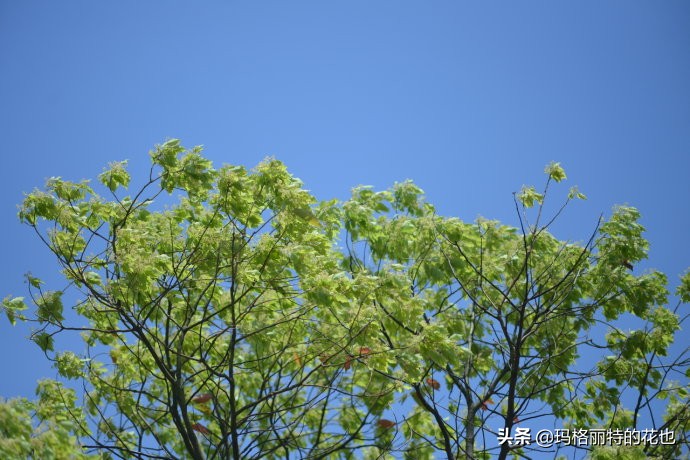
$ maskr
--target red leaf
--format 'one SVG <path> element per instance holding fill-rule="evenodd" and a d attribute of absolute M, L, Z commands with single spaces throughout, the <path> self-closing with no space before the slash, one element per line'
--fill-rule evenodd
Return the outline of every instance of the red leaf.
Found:
<path fill-rule="evenodd" d="M 359 352 L 360 356 L 367 356 L 371 354 L 372 350 L 368 347 L 360 347 L 360 348 Z"/>
<path fill-rule="evenodd" d="M 436 380 L 432 378 L 427 378 L 425 382 L 435 390 L 439 390 L 440 388 L 440 383 Z"/>
<path fill-rule="evenodd" d="M 396 423 L 390 420 L 386 419 L 379 419 L 377 423 L 379 427 L 386 429 L 392 428 L 392 427 L 396 425 Z"/>
<path fill-rule="evenodd" d="M 196 423 L 192 425 L 192 429 L 199 432 L 204 435 L 210 435 L 211 433 L 206 427 L 199 423 Z"/>
<path fill-rule="evenodd" d="M 192 399 L 193 404 L 202 404 L 206 403 L 212 399 L 212 394 L 208 393 L 206 393 L 198 396 Z"/>
<path fill-rule="evenodd" d="M 344 368 L 345 370 L 349 370 L 351 366 L 351 358 L 352 357 L 348 356 L 344 364 Z"/>

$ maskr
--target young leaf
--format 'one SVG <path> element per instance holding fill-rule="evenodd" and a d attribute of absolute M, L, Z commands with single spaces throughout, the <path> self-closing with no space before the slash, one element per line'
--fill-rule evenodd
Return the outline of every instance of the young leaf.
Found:
<path fill-rule="evenodd" d="M 378 426 L 384 429 L 389 429 L 395 426 L 396 424 L 395 422 L 387 419 L 379 419 L 377 423 Z"/>
<path fill-rule="evenodd" d="M 204 393 L 192 399 L 192 403 L 195 404 L 204 404 L 209 402 L 212 398 L 212 394 L 208 393 Z"/>
<path fill-rule="evenodd" d="M 110 189 L 113 193 L 119 186 L 128 187 L 130 180 L 130 175 L 126 170 L 127 160 L 123 161 L 110 163 L 108 169 L 104 170 L 104 172 L 98 176 L 100 182 Z"/>
<path fill-rule="evenodd" d="M 17 297 L 11 298 L 8 296 L 3 300 L 2 305 L 8 319 L 10 323 L 14 326 L 16 322 L 16 313 L 28 309 L 24 302 L 24 297 Z"/>
<path fill-rule="evenodd" d="M 552 162 L 546 166 L 545 171 L 549 176 L 552 179 L 557 182 L 561 182 L 562 180 L 566 179 L 566 175 L 564 169 L 559 165 L 561 164 L 556 162 Z"/>
<path fill-rule="evenodd" d="M 300 208 L 296 208 L 292 211 L 301 219 L 311 225 L 315 227 L 320 227 L 320 222 L 313 213 L 309 207 L 304 207 Z"/>
<path fill-rule="evenodd" d="M 436 380 L 432 378 L 427 378 L 426 381 L 427 385 L 431 386 L 434 390 L 439 390 L 440 388 L 440 383 Z"/>
<path fill-rule="evenodd" d="M 537 192 L 533 186 L 523 186 L 523 187 L 517 196 L 519 201 L 527 208 L 530 208 L 534 206 L 535 202 L 541 204 L 543 203 L 543 195 Z"/>
<path fill-rule="evenodd" d="M 569 191 L 568 196 L 569 199 L 573 199 L 573 198 L 585 200 L 587 199 L 585 195 L 579 191 L 577 186 L 572 186 Z"/>
<path fill-rule="evenodd" d="M 50 351 L 54 351 L 54 341 L 53 337 L 49 334 L 45 332 L 39 332 L 32 335 L 32 339 L 41 349 L 41 350 L 45 352 Z"/>
<path fill-rule="evenodd" d="M 199 423 L 196 423 L 192 425 L 192 429 L 206 436 L 210 435 L 211 431 L 203 425 Z"/>

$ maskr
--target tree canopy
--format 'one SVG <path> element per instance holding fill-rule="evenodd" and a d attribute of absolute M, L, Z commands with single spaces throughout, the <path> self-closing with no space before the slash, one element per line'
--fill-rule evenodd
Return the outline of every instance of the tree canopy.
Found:
<path fill-rule="evenodd" d="M 32 339 L 56 367 L 63 381 L 40 381 L 35 402 L 19 399 L 0 402 L 0 454 L 5 458 L 247 459 L 252 458 L 529 458 L 536 452 L 571 453 L 530 443 L 497 442 L 518 433 L 521 426 L 618 430 L 653 429 L 671 436 L 672 443 L 641 442 L 636 445 L 569 446 L 583 458 L 673 458 L 688 453 L 688 348 L 670 353 L 690 299 L 690 272 L 684 274 L 671 302 L 666 274 L 635 269 L 649 250 L 636 208 L 619 206 L 579 242 L 561 241 L 549 231 L 571 202 L 586 197 L 574 187 L 560 197 L 554 188 L 567 177 L 558 163 L 547 165 L 544 189 L 525 187 L 514 195 L 517 226 L 484 219 L 469 222 L 439 215 L 416 185 L 408 180 L 383 191 L 358 186 L 347 201 L 317 201 L 277 159 L 267 159 L 251 170 L 231 164 L 215 168 L 198 148 L 186 149 L 173 139 L 151 151 L 151 174 L 134 188 L 125 162 L 113 163 L 98 176 L 100 186 L 54 178 L 25 197 L 18 214 L 55 256 L 68 287 L 57 290 L 28 273 L 28 298 L 7 296 L 2 305 L 10 323 L 33 322 Z M 56 334 L 80 333 L 87 351 L 56 349 Z"/>

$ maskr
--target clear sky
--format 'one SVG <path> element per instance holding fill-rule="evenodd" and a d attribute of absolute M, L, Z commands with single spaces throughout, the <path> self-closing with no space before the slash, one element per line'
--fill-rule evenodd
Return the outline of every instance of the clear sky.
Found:
<path fill-rule="evenodd" d="M 675 287 L 678 275 L 690 265 L 690 179 L 690 1 L 467 2 L 463 1 L 345 1 L 180 2 L 150 1 L 0 2 L 0 188 L 0 217 L 3 221 L 0 296 L 26 294 L 22 273 L 29 271 L 46 280 L 57 280 L 54 263 L 29 228 L 19 225 L 15 213 L 23 195 L 53 175 L 75 180 L 95 177 L 109 161 L 129 159 L 135 183 L 146 175 L 149 149 L 172 136 L 189 146 L 201 144 L 213 162 L 254 165 L 269 154 L 283 161 L 319 199 L 346 198 L 354 185 L 367 184 L 382 188 L 410 177 L 422 188 L 440 213 L 472 221 L 479 215 L 517 225 L 511 194 L 525 184 L 542 185 L 544 165 L 559 160 L 569 176 L 566 187 L 577 184 L 590 200 L 574 204 L 556 230 L 556 237 L 585 240 L 601 212 L 608 215 L 613 204 L 638 206 L 652 246 L 649 259 L 638 270 L 657 268 L 667 273 Z M 25 340 L 30 329 L 0 321 L 0 396 L 32 395 L 36 378 L 55 375 L 35 345 Z M 678 338 L 688 344 L 687 333 Z"/>

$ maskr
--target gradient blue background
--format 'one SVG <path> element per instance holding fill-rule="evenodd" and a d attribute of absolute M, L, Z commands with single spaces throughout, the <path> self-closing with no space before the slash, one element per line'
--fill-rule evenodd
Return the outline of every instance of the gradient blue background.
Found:
<path fill-rule="evenodd" d="M 552 160 L 560 161 L 568 174 L 567 184 L 556 189 L 565 194 L 569 185 L 578 185 L 590 200 L 574 203 L 554 230 L 561 239 L 586 240 L 601 213 L 608 215 L 614 203 L 639 207 L 652 245 L 649 260 L 635 268 L 638 273 L 655 267 L 669 274 L 672 288 L 690 263 L 688 232 L 690 214 L 690 1 L 519 1 L 515 2 L 407 1 L 303 2 L 299 1 L 225 2 L 128 1 L 0 2 L 0 215 L 2 219 L 0 296 L 27 294 L 22 275 L 28 270 L 60 289 L 54 262 L 30 229 L 18 225 L 16 207 L 23 195 L 53 175 L 75 180 L 95 177 L 109 161 L 128 159 L 135 183 L 147 176 L 149 149 L 169 137 L 180 138 L 185 146 L 202 145 L 213 162 L 254 165 L 269 154 L 283 161 L 319 199 L 346 198 L 354 185 L 367 184 L 382 188 L 411 177 L 441 213 L 472 221 L 479 215 L 517 225 L 511 193 L 528 184 L 543 185 L 543 167 Z M 31 333 L 27 326 L 10 327 L 4 318 L 0 320 L 0 392 L 1 396 L 32 395 L 36 378 L 55 375 L 37 347 L 25 339 Z M 680 334 L 678 347 L 688 347 L 687 332 Z"/>

